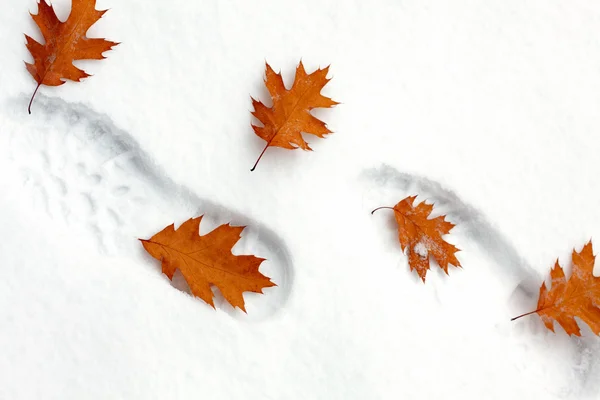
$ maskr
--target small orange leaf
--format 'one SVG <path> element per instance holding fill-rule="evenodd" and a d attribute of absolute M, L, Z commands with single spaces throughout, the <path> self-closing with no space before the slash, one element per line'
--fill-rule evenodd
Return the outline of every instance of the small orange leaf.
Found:
<path fill-rule="evenodd" d="M 557 321 L 562 328 L 570 335 L 581 336 L 580 329 L 574 317 L 578 317 L 589 326 L 595 335 L 600 335 L 600 277 L 593 276 L 593 270 L 595 261 L 591 239 L 579 253 L 573 250 L 572 255 L 572 271 L 570 279 L 567 281 L 563 270 L 557 260 L 550 273 L 551 277 L 551 289 L 547 289 L 544 281 L 541 286 L 537 309 L 512 319 L 514 320 L 530 314 L 537 313 L 541 318 L 546 328 L 554 332 L 553 321 Z"/>
<path fill-rule="evenodd" d="M 38 26 L 45 40 L 44 46 L 26 34 L 27 47 L 34 59 L 34 64 L 25 63 L 28 70 L 38 84 L 30 102 L 28 110 L 31 115 L 31 103 L 41 85 L 58 86 L 65 83 L 64 79 L 78 81 L 90 75 L 74 66 L 72 61 L 87 59 L 104 59 L 103 53 L 113 48 L 117 43 L 98 38 L 89 38 L 85 36 L 90 27 L 98 21 L 106 11 L 95 10 L 96 0 L 72 0 L 72 9 L 69 17 L 64 23 L 59 20 L 52 6 L 48 5 L 45 0 L 40 0 L 37 15 L 31 14 L 32 18 Z"/>
<path fill-rule="evenodd" d="M 264 125 L 261 127 L 252 125 L 255 134 L 267 142 L 265 147 L 252 169 L 254 170 L 268 147 L 274 146 L 289 149 L 300 148 L 304 150 L 312 150 L 303 138 L 301 133 L 309 133 L 321 138 L 332 132 L 327 128 L 324 122 L 311 115 L 310 111 L 315 108 L 328 108 L 340 104 L 320 94 L 321 89 L 330 81 L 326 78 L 329 67 L 319 69 L 311 74 L 307 74 L 301 61 L 297 68 L 294 84 L 289 91 L 285 88 L 281 74 L 274 71 L 267 62 L 265 82 L 273 103 L 273 107 L 269 108 L 259 101 L 252 98 L 254 110 L 252 114 Z"/>
<path fill-rule="evenodd" d="M 162 263 L 162 271 L 171 281 L 176 270 L 180 270 L 194 295 L 202 299 L 214 308 L 213 295 L 210 285 L 214 285 L 219 288 L 225 299 L 234 307 L 238 307 L 245 312 L 245 305 L 242 293 L 247 291 L 261 293 L 263 288 L 276 286 L 270 279 L 259 272 L 259 266 L 265 260 L 251 255 L 233 255 L 230 250 L 237 243 L 244 228 L 227 225 L 222 225 L 203 236 L 199 236 L 199 227 L 202 217 L 190 219 L 182 224 L 178 229 L 174 229 L 174 224 L 170 225 L 148 240 L 140 239 L 147 252 Z"/>
<path fill-rule="evenodd" d="M 403 251 L 408 248 L 408 255 L 410 270 L 416 270 L 421 279 L 425 282 L 426 273 L 430 268 L 429 256 L 432 256 L 447 275 L 450 263 L 457 267 L 461 266 L 455 254 L 459 249 L 443 240 L 442 235 L 448 234 L 455 225 L 445 220 L 445 216 L 440 216 L 432 219 L 428 219 L 433 209 L 433 205 L 422 202 L 415 206 L 414 201 L 417 196 L 409 196 L 398 203 L 393 207 L 380 207 L 372 211 L 372 213 L 380 209 L 392 209 L 398 224 L 399 240 Z"/>

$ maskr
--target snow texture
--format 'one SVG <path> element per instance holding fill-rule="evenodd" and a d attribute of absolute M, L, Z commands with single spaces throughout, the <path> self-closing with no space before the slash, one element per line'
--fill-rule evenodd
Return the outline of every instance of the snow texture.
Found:
<path fill-rule="evenodd" d="M 426 245 L 422 242 L 418 242 L 414 247 L 414 252 L 420 256 L 421 258 L 425 258 L 428 257 L 428 251 Z"/>
<path fill-rule="evenodd" d="M 98 8 L 110 10 L 88 35 L 123 42 L 102 61 L 75 62 L 94 76 L 82 82 L 41 89 L 28 116 L 27 104 L 35 86 L 22 62 L 32 60 L 25 47 L 23 32 L 42 40 L 28 12 L 37 12 L 35 1 L 1 0 L 0 127 L 0 221 L 0 347 L 0 399 L 388 399 L 600 399 L 600 342 L 585 325 L 582 338 L 570 338 L 557 326 L 555 335 L 534 315 L 510 323 L 510 318 L 534 309 L 540 285 L 558 256 L 562 265 L 570 265 L 570 251 L 600 236 L 600 192 L 598 186 L 600 107 L 600 3 L 593 1 L 497 1 L 305 0 L 122 2 L 98 0 Z M 190 294 L 180 274 L 172 284 L 136 240 L 203 213 L 202 234 L 225 222 L 248 226 L 233 252 L 267 258 L 260 269 L 278 285 L 260 294 L 246 294 L 248 314 L 232 309 L 219 294 L 216 311 Z M 265 60 L 282 73 L 288 86 L 300 58 L 308 71 L 331 64 L 331 81 L 323 92 L 342 104 L 332 109 L 314 111 L 335 133 L 324 140 L 307 137 L 314 152 L 268 149 L 255 172 L 249 171 L 265 143 L 252 133 L 250 96 L 267 101 L 263 80 Z M 463 268 L 451 268 L 448 275 L 433 267 L 425 285 L 410 271 L 399 244 L 393 215 L 369 215 L 373 207 L 392 206 L 406 196 L 416 194 L 457 225 L 446 238 L 462 250 L 457 255 Z M 60 18 L 68 17 L 69 0 L 53 1 Z"/>

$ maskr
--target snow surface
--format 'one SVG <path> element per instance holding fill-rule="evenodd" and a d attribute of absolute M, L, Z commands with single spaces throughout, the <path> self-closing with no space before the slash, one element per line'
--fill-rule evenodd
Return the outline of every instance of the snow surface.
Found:
<path fill-rule="evenodd" d="M 41 38 L 27 11 L 37 11 L 35 1 L 0 0 L 0 185 L 0 252 L 0 399 L 186 399 L 600 399 L 599 339 L 585 326 L 583 339 L 569 338 L 560 327 L 549 333 L 535 315 L 510 323 L 510 317 L 535 309 L 538 289 L 557 256 L 568 266 L 571 250 L 600 235 L 600 191 L 596 189 L 600 164 L 600 3 L 592 0 L 416 1 L 384 0 L 124 1 L 98 0 L 98 8 L 110 10 L 88 35 L 123 42 L 102 61 L 76 62 L 94 77 L 55 88 L 42 87 L 29 116 L 25 108 L 35 85 L 21 61 L 30 60 L 22 33 Z M 234 252 L 268 258 L 261 269 L 279 285 L 260 295 L 246 295 L 248 316 L 219 301 L 216 311 L 188 294 L 180 275 L 172 285 L 136 240 L 203 213 L 203 233 L 226 221 L 249 226 Z M 300 58 L 309 71 L 331 64 L 332 80 L 323 92 L 343 104 L 332 109 L 315 111 L 336 133 L 324 140 L 308 137 L 314 152 L 269 149 L 255 172 L 249 170 L 265 144 L 251 132 L 250 96 L 267 99 L 262 81 L 265 59 L 290 82 Z M 451 268 L 449 277 L 436 267 L 422 284 L 401 252 L 392 214 L 368 212 L 414 194 L 436 204 L 436 211 L 458 225 L 447 239 L 459 247 L 462 269 Z M 67 18 L 70 1 L 54 0 L 59 16 Z"/>
<path fill-rule="evenodd" d="M 413 251 L 421 257 L 424 258 L 428 257 L 428 250 L 426 246 L 423 242 L 418 242 L 414 247 Z"/>

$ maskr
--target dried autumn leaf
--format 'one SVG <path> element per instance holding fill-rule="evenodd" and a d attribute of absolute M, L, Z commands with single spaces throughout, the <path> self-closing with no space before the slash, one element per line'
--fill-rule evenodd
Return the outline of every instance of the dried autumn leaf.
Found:
<path fill-rule="evenodd" d="M 583 248 L 579 253 L 573 250 L 572 255 L 572 271 L 570 279 L 567 281 L 563 270 L 557 259 L 550 273 L 551 277 L 551 287 L 548 291 L 544 281 L 541 286 L 537 309 L 512 319 L 513 320 L 535 313 L 539 315 L 547 328 L 554 332 L 553 320 L 557 321 L 562 328 L 570 335 L 581 336 L 580 329 L 574 317 L 578 317 L 589 326 L 595 335 L 600 335 L 600 277 L 593 276 L 593 271 L 595 260 L 591 240 Z"/>
<path fill-rule="evenodd" d="M 263 288 L 277 286 L 270 279 L 259 272 L 259 266 L 265 260 L 251 255 L 233 255 L 231 249 L 237 243 L 244 228 L 227 225 L 222 225 L 203 236 L 199 236 L 199 227 L 202 217 L 190 219 L 182 224 L 178 229 L 174 229 L 174 224 L 170 225 L 148 240 L 140 239 L 147 252 L 162 263 L 162 271 L 171 281 L 176 270 L 180 270 L 194 295 L 202 299 L 214 308 L 212 285 L 216 286 L 230 304 L 234 307 L 238 307 L 245 312 L 245 305 L 242 293 L 247 291 L 261 293 Z"/>
<path fill-rule="evenodd" d="M 85 35 L 89 28 L 101 18 L 106 11 L 95 10 L 96 0 L 72 0 L 72 9 L 68 18 L 64 23 L 59 20 L 52 6 L 48 5 L 44 0 L 40 0 L 37 15 L 30 14 L 41 31 L 45 41 L 44 46 L 26 34 L 27 47 L 34 59 L 34 64 L 25 63 L 28 70 L 38 84 L 32 96 L 28 110 L 31 115 L 31 105 L 40 85 L 57 86 L 65 83 L 64 78 L 78 82 L 90 75 L 74 66 L 72 61 L 87 59 L 104 59 L 103 52 L 110 50 L 119 43 L 117 43 L 98 38 L 87 38 Z"/>
<path fill-rule="evenodd" d="M 318 69 L 311 74 L 307 74 L 301 61 L 297 68 L 294 83 L 290 91 L 285 88 L 281 74 L 277 73 L 266 62 L 266 72 L 265 83 L 274 105 L 269 108 L 259 101 L 252 99 L 254 109 L 252 113 L 263 125 L 263 127 L 252 125 L 254 132 L 267 143 L 251 171 L 254 170 L 268 147 L 274 146 L 289 149 L 300 148 L 304 150 L 312 150 L 303 138 L 301 133 L 309 133 L 321 138 L 332 132 L 327 128 L 324 122 L 311 115 L 310 111 L 315 108 L 328 108 L 340 104 L 320 94 L 320 90 L 331 80 L 326 78 L 329 67 Z"/>
<path fill-rule="evenodd" d="M 432 219 L 428 219 L 434 206 L 423 202 L 415 206 L 414 201 L 417 196 L 409 196 L 398 203 L 393 207 L 380 207 L 372 211 L 372 214 L 379 209 L 390 209 L 394 211 L 395 218 L 398 224 L 399 239 L 403 252 L 407 247 L 410 270 L 416 270 L 421 279 L 425 282 L 426 273 L 430 266 L 429 257 L 433 257 L 446 274 L 448 274 L 448 265 L 451 264 L 457 267 L 461 266 L 455 255 L 459 249 L 443 240 L 442 235 L 448 234 L 455 225 L 445 220 L 445 216 L 440 216 Z"/>

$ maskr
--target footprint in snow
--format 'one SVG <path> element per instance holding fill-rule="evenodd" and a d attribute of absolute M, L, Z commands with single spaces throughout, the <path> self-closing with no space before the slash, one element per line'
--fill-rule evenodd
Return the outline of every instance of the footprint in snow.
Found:
<path fill-rule="evenodd" d="M 435 203 L 435 213 L 447 214 L 452 222 L 468 237 L 471 242 L 475 243 L 487 254 L 493 257 L 494 263 L 499 267 L 498 271 L 515 281 L 520 282 L 517 289 L 527 297 L 532 297 L 537 295 L 541 278 L 537 272 L 525 262 L 511 243 L 497 230 L 493 226 L 480 211 L 460 199 L 456 193 L 444 187 L 439 183 L 424 177 L 401 172 L 388 165 L 383 165 L 378 168 L 367 169 L 363 171 L 360 178 L 368 188 L 368 194 L 369 200 L 377 204 L 383 199 L 394 198 L 396 202 L 407 196 L 418 194 L 420 199 Z"/>
<path fill-rule="evenodd" d="M 257 222 L 206 198 L 200 197 L 189 189 L 175 183 L 157 167 L 132 136 L 115 126 L 108 116 L 100 114 L 81 104 L 75 104 L 38 94 L 36 112 L 31 116 L 26 113 L 27 98 L 22 96 L 6 103 L 0 110 L 7 122 L 2 128 L 3 150 L 33 199 L 34 205 L 56 223 L 62 224 L 80 236 L 93 241 L 101 252 L 108 255 L 145 258 L 148 264 L 158 268 L 156 261 L 145 254 L 137 238 L 148 238 L 173 222 L 178 224 L 192 217 L 205 214 L 201 228 L 202 235 L 223 223 L 247 226 L 233 251 L 237 254 L 252 254 L 267 259 L 261 266 L 261 271 L 279 286 L 263 290 L 265 294 L 244 293 L 248 315 L 231 307 L 215 288 L 215 305 L 235 317 L 252 321 L 268 318 L 283 307 L 290 293 L 293 276 L 291 258 L 286 245 L 271 229 Z M 182 276 L 175 275 L 174 286 L 190 292 Z"/>
<path fill-rule="evenodd" d="M 448 215 L 450 221 L 460 227 L 462 233 L 473 243 L 477 244 L 496 266 L 495 272 L 500 279 L 507 279 L 516 285 L 511 297 L 511 309 L 516 312 L 526 309 L 537 301 L 540 284 L 544 278 L 526 262 L 509 240 L 490 223 L 482 212 L 473 206 L 463 201 L 456 193 L 437 182 L 421 176 L 401 172 L 386 164 L 379 167 L 363 170 L 359 178 L 365 188 L 365 201 L 369 200 L 369 206 L 379 206 L 383 198 L 397 201 L 409 195 L 418 194 L 421 198 L 435 203 L 437 212 Z M 583 398 L 595 398 L 600 388 L 600 382 L 593 378 L 600 373 L 600 363 L 597 356 L 600 346 L 591 331 L 585 326 L 588 333 L 580 338 L 572 338 L 574 345 L 574 359 L 561 361 L 572 363 L 574 374 L 578 383 L 564 389 L 566 398 L 577 394 Z M 515 332 L 529 329 L 533 332 L 547 333 L 540 320 L 523 321 L 513 327 Z"/>

